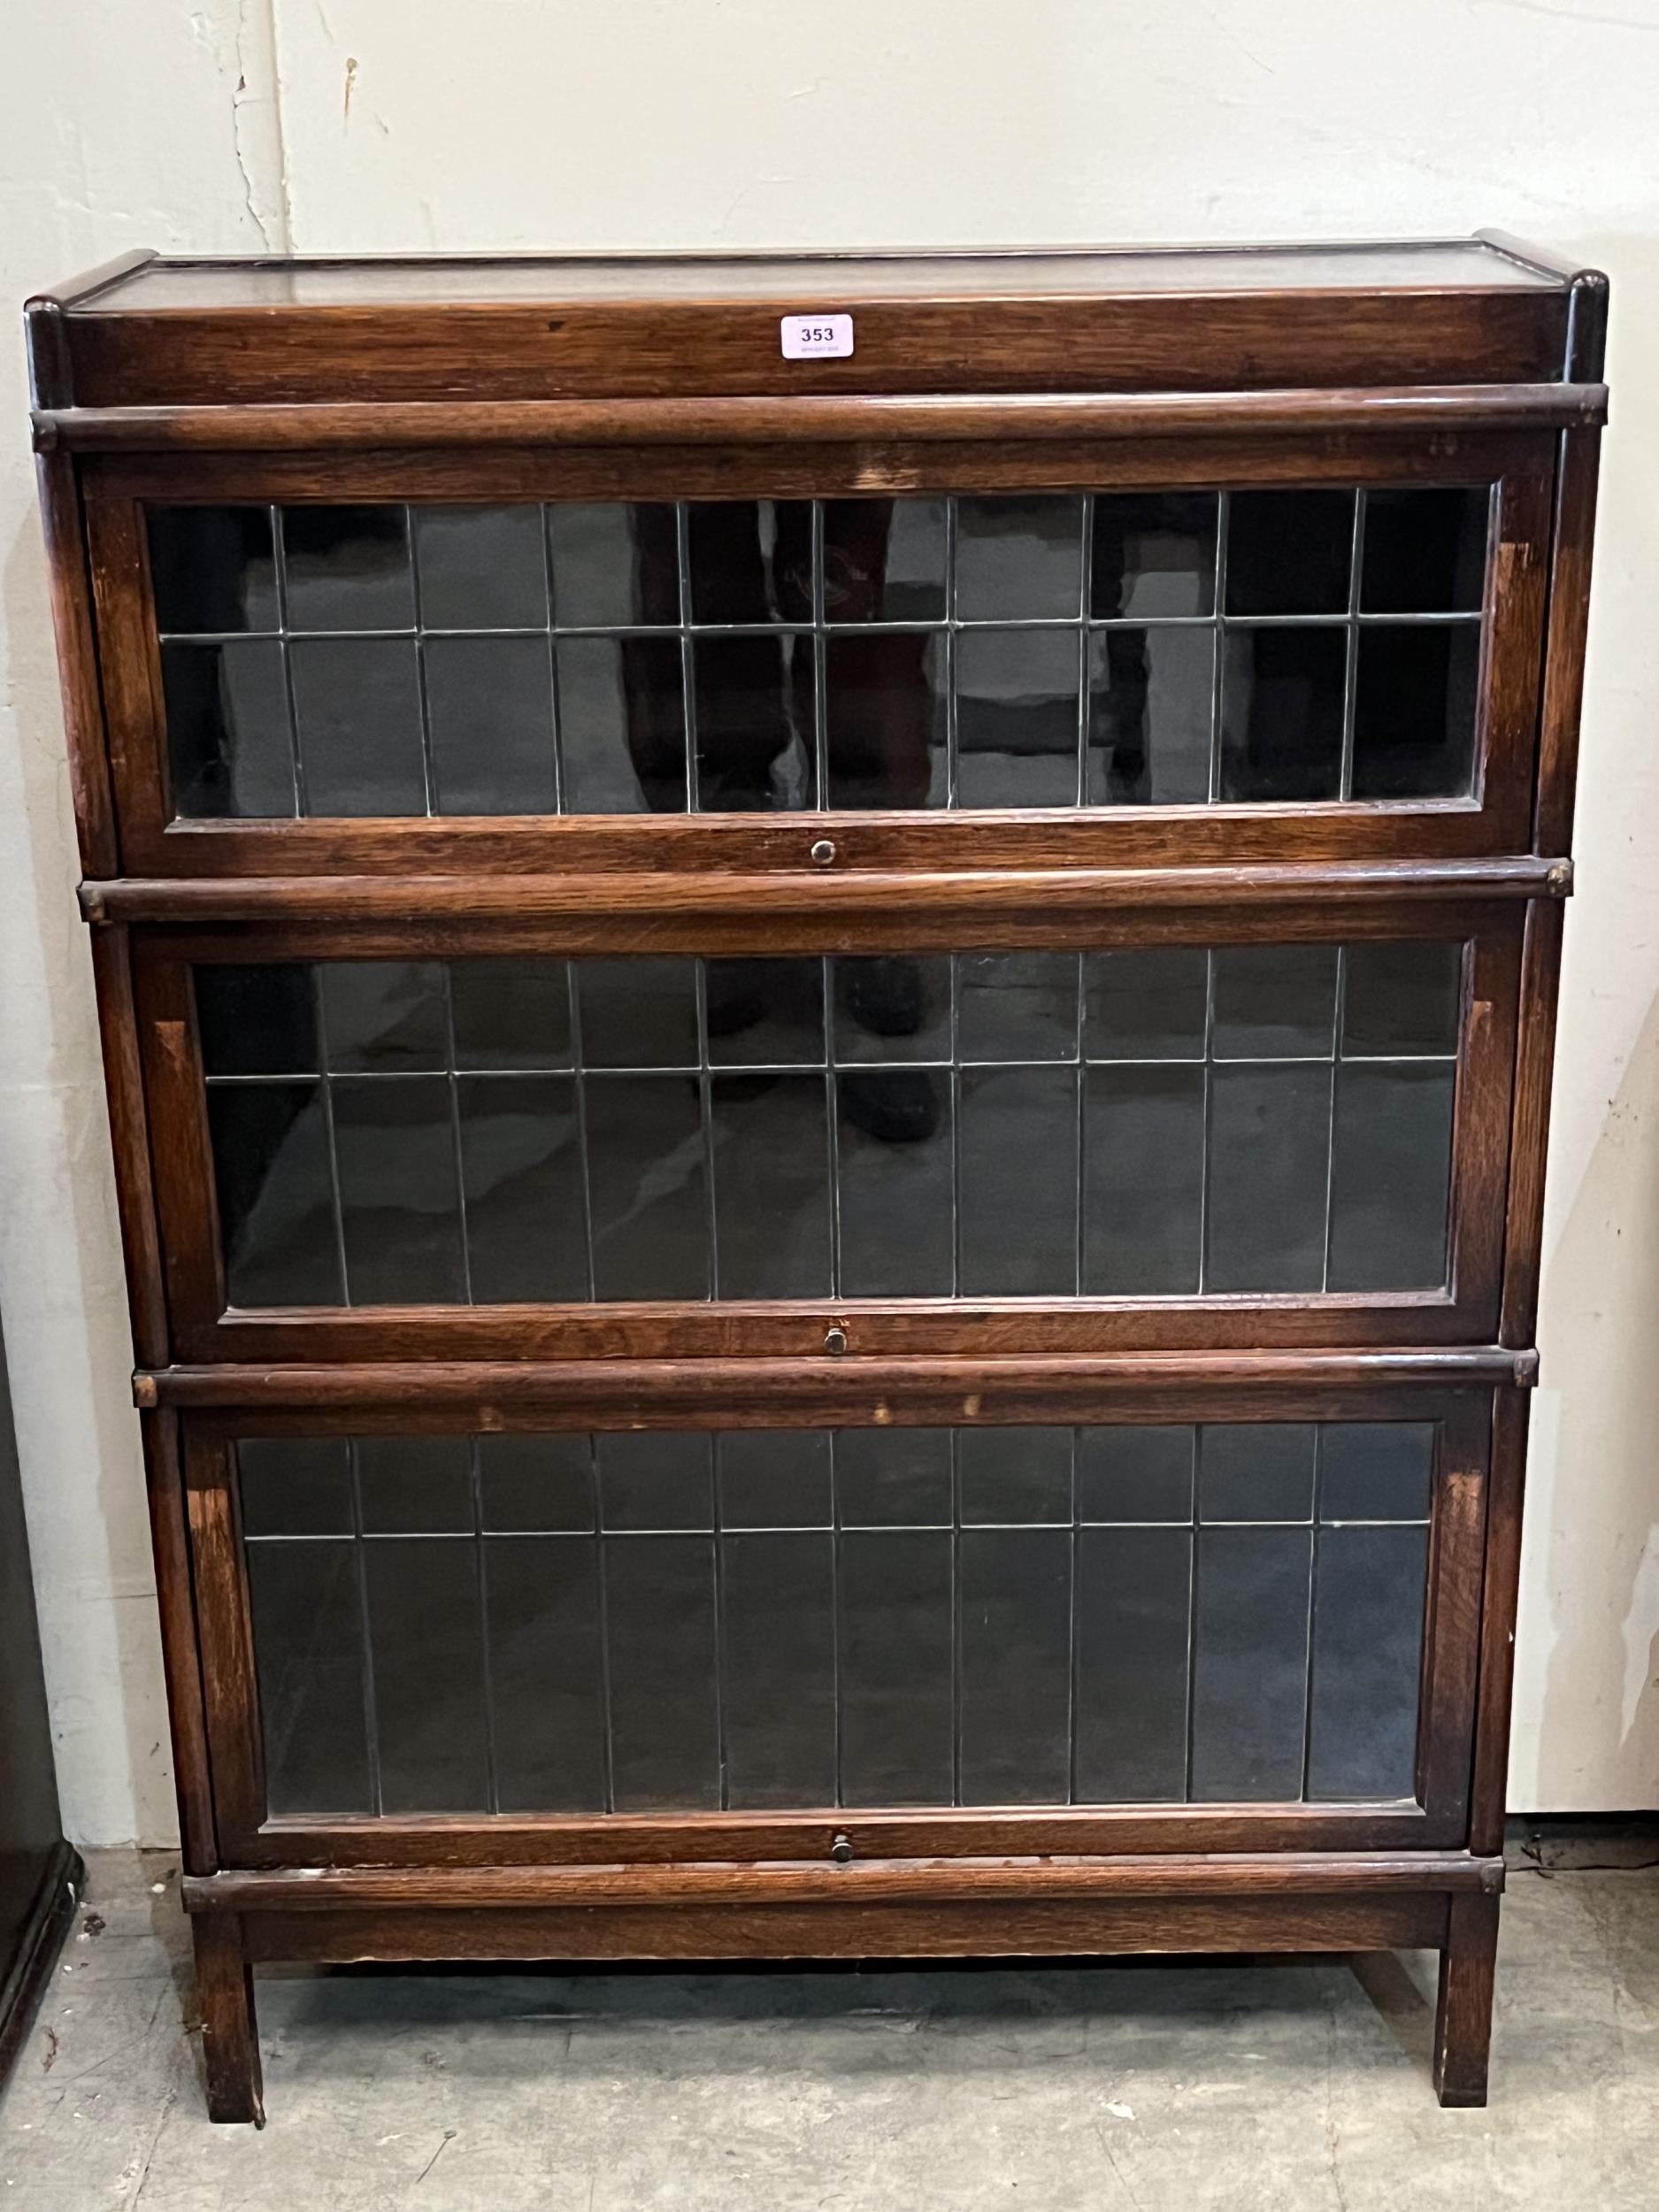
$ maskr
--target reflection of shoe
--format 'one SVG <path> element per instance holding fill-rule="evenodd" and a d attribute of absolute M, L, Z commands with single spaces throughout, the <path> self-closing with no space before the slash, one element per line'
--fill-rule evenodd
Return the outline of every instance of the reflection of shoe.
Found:
<path fill-rule="evenodd" d="M 711 1038 L 729 1038 L 756 1025 L 768 1010 L 769 984 L 773 979 L 774 963 L 764 960 L 709 959 L 704 965 L 708 1032 Z"/>
<path fill-rule="evenodd" d="M 940 1078 L 929 1071 L 912 1069 L 885 1069 L 854 1072 L 842 1071 L 838 1077 L 839 1098 L 849 1121 L 856 1126 L 881 1141 L 895 1143 L 918 1142 L 935 1134 L 941 1122 Z"/>
<path fill-rule="evenodd" d="M 897 956 L 881 956 L 844 960 L 838 964 L 843 981 L 847 1009 L 853 1019 L 872 1034 L 881 1036 L 914 1035 L 922 1026 L 924 1010 L 923 986 L 919 964 L 912 958 Z"/>

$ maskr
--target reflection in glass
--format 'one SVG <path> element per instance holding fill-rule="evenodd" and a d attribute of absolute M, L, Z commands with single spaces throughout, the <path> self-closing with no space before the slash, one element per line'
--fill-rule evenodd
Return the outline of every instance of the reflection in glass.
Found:
<path fill-rule="evenodd" d="M 703 812 L 746 812 L 810 807 L 817 803 L 813 719 L 813 643 L 809 635 L 763 633 L 697 637 L 693 645 L 697 808 Z"/>
<path fill-rule="evenodd" d="M 1226 557 L 1226 611 L 1233 616 L 1340 613 L 1348 606 L 1356 495 L 1346 490 L 1296 489 L 1235 492 L 1230 501 Z"/>
<path fill-rule="evenodd" d="M 831 637 L 824 646 L 827 805 L 835 809 L 902 809 L 945 806 L 949 799 L 948 708 L 943 634 L 936 632 L 887 630 Z"/>
<path fill-rule="evenodd" d="M 1328 1155 L 1332 1082 L 1329 1064 L 1240 1064 L 1213 1070 L 1210 1094 L 1210 1156 L 1204 1279 L 1208 1291 L 1317 1291 L 1323 1282 L 1326 1200 L 1320 1171 Z"/>
<path fill-rule="evenodd" d="M 423 649 L 434 812 L 445 815 L 551 814 L 557 810 L 552 669 L 548 641 L 544 637 L 431 637 Z"/>
<path fill-rule="evenodd" d="M 1201 803 L 1209 797 L 1215 681 L 1215 634 L 1209 626 L 1151 629 L 1115 626 L 1093 633 L 1090 641 L 1086 804 L 1094 806 L 1132 804 L 1171 805 Z"/>
<path fill-rule="evenodd" d="M 455 1143 L 449 1081 L 442 1076 L 415 1076 L 392 1082 L 359 1078 L 335 1079 L 331 1088 L 342 1241 L 353 1304 L 465 1302 L 465 1263 L 460 1232 Z"/>
<path fill-rule="evenodd" d="M 345 1294 L 338 1253 L 331 1180 L 329 1133 L 321 1085 L 310 1080 L 210 1087 L 208 1110 L 227 1303 L 233 1307 L 337 1304 Z"/>
<path fill-rule="evenodd" d="M 416 647 L 412 640 L 344 637 L 300 639 L 288 648 L 308 813 L 342 816 L 422 815 L 427 811 L 427 783 L 423 757 L 420 690 Z"/>
<path fill-rule="evenodd" d="M 957 802 L 970 808 L 1071 807 L 1077 803 L 1079 674 L 1078 637 L 1069 628 L 964 632 L 956 643 L 957 741 Z"/>
<path fill-rule="evenodd" d="M 1480 645 L 1479 629 L 1469 625 L 1381 625 L 1368 626 L 1360 635 L 1355 709 L 1353 789 L 1356 798 L 1388 799 L 1461 795 L 1469 791 L 1473 768 Z"/>
<path fill-rule="evenodd" d="M 1082 500 L 1075 495 L 1005 495 L 963 498 L 958 501 L 955 611 L 958 619 L 1002 621 L 1035 618 L 1077 618 L 1080 611 Z"/>
<path fill-rule="evenodd" d="M 1363 611 L 1383 613 L 1479 612 L 1482 603 L 1492 500 L 1489 488 L 1483 486 L 1453 489 L 1371 489 L 1366 494 L 1360 607 Z"/>
<path fill-rule="evenodd" d="M 146 511 L 150 573 L 156 624 L 160 634 L 219 634 L 223 633 L 275 630 L 279 623 L 270 509 L 263 505 L 151 505 Z"/>
<path fill-rule="evenodd" d="M 1233 627 L 1226 634 L 1222 696 L 1221 799 L 1231 801 L 1332 800 L 1340 796 L 1348 641 L 1344 626 Z"/>
<path fill-rule="evenodd" d="M 1270 1424 L 824 1430 L 279 1438 L 236 1441 L 265 1762 L 274 1813 L 634 1812 L 918 1805 L 1412 1801 L 1428 1580 L 1432 1423 Z"/>
<path fill-rule="evenodd" d="M 281 510 L 288 627 L 292 630 L 363 631 L 412 628 L 417 618 L 406 508 L 390 505 L 293 505 Z"/>
<path fill-rule="evenodd" d="M 580 1126 L 574 1080 L 566 1075 L 463 1077 L 457 1087 L 466 1238 L 472 1297 L 478 1302 L 581 1300 L 589 1294 L 589 1265 L 583 1200 Z"/>
<path fill-rule="evenodd" d="M 566 813 L 592 814 L 683 811 L 687 803 L 686 735 L 681 652 L 678 640 L 647 636 L 615 637 L 559 637 L 556 649 L 558 728 Z"/>
<path fill-rule="evenodd" d="M 460 506 L 433 504 L 414 508 L 416 560 L 422 623 L 432 629 L 545 628 L 548 621 L 548 581 L 540 509 L 534 505 Z"/>
<path fill-rule="evenodd" d="M 1091 613 L 1097 618 L 1200 617 L 1214 611 L 1217 507 L 1216 493 L 1202 492 L 1098 493 L 1094 496 L 1091 557 Z"/>
<path fill-rule="evenodd" d="M 973 1069 L 960 1079 L 958 1239 L 961 1292 L 964 1294 L 1072 1295 L 1076 1288 L 1078 1078 L 1073 1067 Z"/>
<path fill-rule="evenodd" d="M 1382 1288 L 1446 1279 L 1455 1068 L 1448 1061 L 1440 1065 L 1342 1064 L 1337 1075 L 1330 1213 L 1330 1286 L 1334 1290 Z"/>
<path fill-rule="evenodd" d="M 556 621 L 563 628 L 678 625 L 680 613 L 675 511 L 672 505 L 591 504 L 559 502 L 546 508 Z"/>
<path fill-rule="evenodd" d="M 161 648 L 161 672 L 168 729 L 173 812 L 180 818 L 291 817 L 297 811 L 293 743 L 281 645 L 273 639 L 231 639 L 218 642 L 165 641 Z"/>
<path fill-rule="evenodd" d="M 823 502 L 824 618 L 828 623 L 941 621 L 946 612 L 947 503 L 941 499 L 848 500 Z"/>
<path fill-rule="evenodd" d="M 1199 1289 L 1205 1161 L 1205 1082 L 1202 1067 L 1090 1066 L 1086 1082 L 1084 1293 L 1090 1295 L 1188 1294 Z"/>

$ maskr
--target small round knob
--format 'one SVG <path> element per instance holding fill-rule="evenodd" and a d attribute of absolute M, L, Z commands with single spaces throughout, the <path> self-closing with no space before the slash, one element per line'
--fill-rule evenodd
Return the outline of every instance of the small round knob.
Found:
<path fill-rule="evenodd" d="M 828 865 L 835 859 L 836 849 L 833 841 L 826 838 L 814 841 L 810 849 L 810 856 L 814 863 L 820 865 Z"/>
<path fill-rule="evenodd" d="M 846 1332 L 839 1326 L 832 1326 L 826 1330 L 824 1341 L 824 1348 L 828 1354 L 838 1355 L 846 1352 L 848 1341 Z"/>
<path fill-rule="evenodd" d="M 839 1865 L 846 1865 L 853 1860 L 854 1848 L 850 1839 L 844 1833 L 837 1833 L 833 1839 L 830 1850 L 831 1859 Z"/>

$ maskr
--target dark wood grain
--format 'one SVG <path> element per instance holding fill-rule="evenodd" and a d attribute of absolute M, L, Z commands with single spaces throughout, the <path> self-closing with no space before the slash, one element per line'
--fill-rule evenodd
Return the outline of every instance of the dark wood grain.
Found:
<path fill-rule="evenodd" d="M 1523 950 L 1513 1118 L 1509 1141 L 1509 1189 L 1506 1217 L 1501 1341 L 1519 1346 L 1533 1343 L 1537 1322 L 1547 1161 L 1563 934 L 1561 910 L 1540 902 L 1529 910 Z"/>
<path fill-rule="evenodd" d="M 119 927 L 92 933 L 92 956 L 129 1310 L 134 1353 L 141 1366 L 166 1358 L 169 1334 L 150 1148 L 148 1109 L 140 1054 L 128 932 Z"/>
<path fill-rule="evenodd" d="M 196 2003 L 200 2017 L 202 2057 L 208 2115 L 215 2122 L 264 2124 L 262 2072 L 256 2022 L 251 1970 L 240 1916 L 231 1912 L 199 1915 L 193 1922 Z"/>
<path fill-rule="evenodd" d="M 211 1874 L 219 1865 L 212 1772 L 209 1758 L 202 1675 L 203 1655 L 196 1630 L 196 1594 L 191 1569 L 190 1540 L 178 1419 L 170 1409 L 143 1411 L 141 1418 L 153 1557 L 155 1563 L 164 1671 L 166 1682 L 175 1787 L 179 1804 L 182 1862 L 188 1874 Z"/>
<path fill-rule="evenodd" d="M 1010 1861 L 919 1857 L 848 1864 L 703 1864 L 447 1870 L 439 1868 L 243 1870 L 186 1880 L 182 1897 L 190 1914 L 259 1909 L 316 1911 L 405 1903 L 438 1909 L 641 1904 L 667 1909 L 685 1903 L 876 1903 L 949 1898 L 995 1900 L 1371 1893 L 1392 1890 L 1494 1893 L 1503 1886 L 1502 1859 L 1428 1851 L 1393 1855 L 1192 1853 L 1179 1862 L 1130 1854 L 1094 1860 L 1055 1858 Z"/>
<path fill-rule="evenodd" d="M 1481 2107 L 1486 2104 L 1499 1913 L 1496 1897 L 1465 1893 L 1449 1901 L 1448 1939 L 1441 1952 L 1433 2056 L 1434 2085 L 1441 2105 L 1449 2108 Z"/>
<path fill-rule="evenodd" d="M 1588 428 L 1606 420 L 1605 386 L 1542 383 L 1240 392 L 1015 393 L 992 401 L 958 393 L 922 391 L 906 396 L 489 401 L 36 409 L 32 421 L 37 451 L 352 451 L 496 445 L 863 442 L 874 437 L 927 441 L 1243 434 L 1279 430 L 1330 434 L 1367 432 Z"/>
<path fill-rule="evenodd" d="M 1548 643 L 1545 659 L 1534 841 L 1537 850 L 1564 854 L 1571 849 L 1587 638 L 1590 572 L 1597 501 L 1601 439 L 1595 431 L 1582 431 L 1561 437 L 1555 519 L 1550 557 Z"/>
<path fill-rule="evenodd" d="M 1470 1848 L 1478 1852 L 1501 1850 L 1507 1803 L 1508 1768 L 1527 1439 L 1532 1402 L 1527 1392 L 1502 1390 L 1495 1393 L 1486 1555 L 1480 1603 L 1480 1655 L 1469 1822 Z"/>

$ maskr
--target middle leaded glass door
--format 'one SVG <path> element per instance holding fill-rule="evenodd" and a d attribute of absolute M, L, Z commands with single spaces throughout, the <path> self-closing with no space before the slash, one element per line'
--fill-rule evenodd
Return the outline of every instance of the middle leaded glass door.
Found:
<path fill-rule="evenodd" d="M 483 949 L 477 931 L 402 928 L 356 958 L 339 932 L 148 938 L 138 993 L 159 1124 L 158 1186 L 175 1324 L 186 1357 L 821 1351 L 833 1326 L 856 1352 L 1032 1349 L 1215 1342 L 1245 1325 L 1260 1342 L 1416 1341 L 1491 1332 L 1514 1007 L 1518 907 L 1360 913 L 1341 935 L 1306 910 L 1072 925 L 1073 942 L 1045 943 L 1040 911 L 1013 925 L 1014 944 L 900 942 L 846 953 L 835 916 L 804 920 L 780 949 L 700 954 L 694 917 L 661 951 L 607 953 L 608 922 Z"/>

